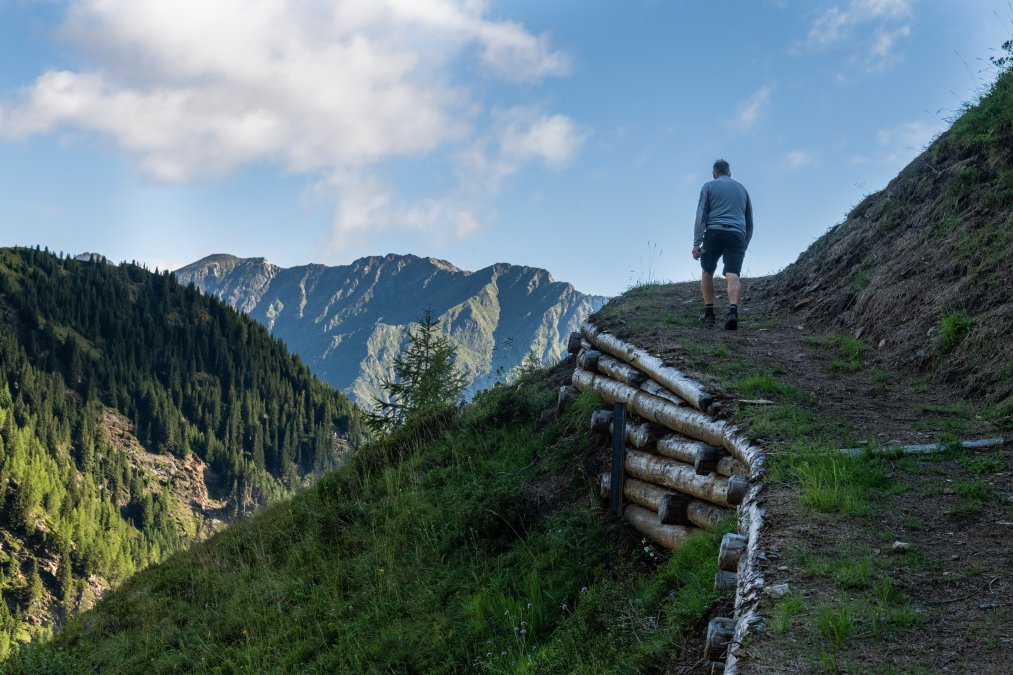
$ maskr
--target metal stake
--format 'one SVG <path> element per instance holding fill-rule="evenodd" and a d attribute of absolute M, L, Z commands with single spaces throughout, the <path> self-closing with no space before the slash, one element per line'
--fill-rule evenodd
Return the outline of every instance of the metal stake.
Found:
<path fill-rule="evenodd" d="M 626 407 L 625 403 L 616 403 L 614 407 L 613 425 L 612 462 L 610 488 L 610 508 L 615 515 L 620 515 L 622 511 L 624 480 L 625 446 L 625 421 Z"/>

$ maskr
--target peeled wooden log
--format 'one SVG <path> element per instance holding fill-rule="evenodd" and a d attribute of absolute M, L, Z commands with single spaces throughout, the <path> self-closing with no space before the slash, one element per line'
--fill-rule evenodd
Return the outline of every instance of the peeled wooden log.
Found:
<path fill-rule="evenodd" d="M 678 406 L 669 401 L 603 376 L 578 368 L 573 375 L 574 386 L 593 390 L 609 403 L 624 402 L 632 412 L 643 418 L 657 423 L 688 436 L 716 445 L 722 445 L 724 441 L 724 433 L 727 423 L 721 420 L 713 420 L 704 413 L 684 407 Z"/>
<path fill-rule="evenodd" d="M 763 451 L 738 434 L 733 426 L 723 420 L 713 420 L 704 413 L 675 405 L 670 402 L 611 379 L 578 368 L 573 374 L 573 384 L 579 388 L 592 390 L 609 403 L 624 402 L 632 413 L 689 437 L 724 447 L 744 465 L 760 471 Z"/>
<path fill-rule="evenodd" d="M 575 386 L 564 385 L 559 388 L 556 409 L 557 413 L 560 413 L 573 404 L 579 394 L 579 390 Z"/>
<path fill-rule="evenodd" d="M 581 350 L 577 356 L 577 367 L 593 372 L 598 370 L 598 363 L 602 353 L 599 351 L 593 349 L 589 350 Z"/>
<path fill-rule="evenodd" d="M 648 380 L 647 376 L 625 363 L 607 355 L 603 354 L 599 358 L 597 364 L 597 370 L 601 373 L 611 378 L 634 387 L 638 387 Z"/>
<path fill-rule="evenodd" d="M 661 426 L 646 422 L 639 424 L 627 424 L 627 439 L 632 446 L 636 448 L 641 449 L 649 447 L 656 443 L 659 438 L 668 433 L 668 430 Z"/>
<path fill-rule="evenodd" d="M 728 476 L 746 473 L 746 469 L 723 448 L 698 441 L 694 441 L 683 436 L 673 434 L 669 434 L 658 439 L 656 446 L 657 453 L 667 457 L 693 464 L 697 473 L 701 475 L 712 473 L 717 473 Z"/>
<path fill-rule="evenodd" d="M 732 618 L 713 618 L 708 625 L 704 651 L 704 658 L 708 660 L 721 660 L 725 658 L 730 643 L 735 630 L 735 622 Z"/>
<path fill-rule="evenodd" d="M 666 549 L 674 550 L 687 538 L 700 530 L 678 525 L 666 525 L 661 523 L 657 513 L 632 503 L 624 509 L 623 514 L 627 521 L 638 531 L 651 539 Z"/>
<path fill-rule="evenodd" d="M 735 589 L 737 584 L 737 575 L 735 571 L 719 570 L 715 574 L 714 591 L 719 593 Z"/>
<path fill-rule="evenodd" d="M 570 334 L 567 345 L 567 351 L 570 353 L 575 354 L 579 352 L 581 348 L 581 344 L 583 340 L 583 336 L 581 332 L 577 331 Z"/>
<path fill-rule="evenodd" d="M 737 506 L 742 504 L 749 489 L 750 483 L 749 479 L 744 476 L 738 475 L 733 475 L 728 478 L 728 488 L 727 497 L 729 504 Z"/>
<path fill-rule="evenodd" d="M 687 526 L 691 526 L 695 524 L 686 517 L 688 496 L 680 494 L 675 494 L 663 488 L 637 479 L 627 478 L 624 482 L 623 488 L 624 496 L 628 501 L 658 513 L 659 519 L 662 524 L 669 525 L 675 524 Z M 611 473 L 603 473 L 601 479 L 600 493 L 602 499 L 606 499 L 610 496 L 611 486 Z"/>
<path fill-rule="evenodd" d="M 612 410 L 607 410 L 601 409 L 593 412 L 591 417 L 590 428 L 593 433 L 604 434 L 610 434 L 614 413 Z"/>
<path fill-rule="evenodd" d="M 708 531 L 714 531 L 731 512 L 700 500 L 694 499 L 684 494 L 677 492 L 673 492 L 670 499 L 663 503 L 662 507 L 659 511 L 659 518 L 666 523 L 696 526 Z"/>
<path fill-rule="evenodd" d="M 639 388 L 655 396 L 657 396 L 677 405 L 687 405 L 687 402 L 655 381 L 648 379 L 639 385 Z"/>
<path fill-rule="evenodd" d="M 729 571 L 733 571 L 737 570 L 740 557 L 746 546 L 747 542 L 747 538 L 742 535 L 734 533 L 726 533 L 722 539 L 719 550 L 719 569 Z"/>
<path fill-rule="evenodd" d="M 696 382 L 688 378 L 684 374 L 643 350 L 623 342 L 614 336 L 601 330 L 595 325 L 585 321 L 581 328 L 583 335 L 600 350 L 611 355 L 645 373 L 657 382 L 689 403 L 698 410 L 705 410 L 713 398 Z"/>
<path fill-rule="evenodd" d="M 705 477 L 697 475 L 691 465 L 636 450 L 628 450 L 626 454 L 625 470 L 629 476 L 669 488 L 700 499 L 722 506 L 729 506 L 728 495 L 729 479 L 721 477 Z"/>

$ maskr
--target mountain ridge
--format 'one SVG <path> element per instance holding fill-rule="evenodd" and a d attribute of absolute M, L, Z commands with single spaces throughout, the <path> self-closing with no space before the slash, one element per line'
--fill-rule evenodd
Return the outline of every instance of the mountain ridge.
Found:
<path fill-rule="evenodd" d="M 344 266 L 313 264 L 282 268 L 262 257 L 239 258 L 230 254 L 211 254 L 174 272 L 182 284 L 192 283 L 259 321 L 298 354 L 323 380 L 363 402 L 382 395 L 382 379 L 389 377 L 392 358 L 405 344 L 411 325 L 430 307 L 442 330 L 458 344 L 458 363 L 472 383 L 471 392 L 489 385 L 516 368 L 530 352 L 539 363 L 562 359 L 565 339 L 587 316 L 602 306 L 607 298 L 580 293 L 570 283 L 556 281 L 546 269 L 500 262 L 475 271 L 464 270 L 440 258 L 390 253 L 360 258 Z"/>

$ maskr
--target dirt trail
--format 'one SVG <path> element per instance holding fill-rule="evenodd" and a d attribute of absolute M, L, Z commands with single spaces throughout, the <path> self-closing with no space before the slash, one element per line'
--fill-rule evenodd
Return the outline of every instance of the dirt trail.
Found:
<path fill-rule="evenodd" d="M 1013 644 L 1013 549 L 1007 544 L 1013 526 L 1013 455 L 1009 442 L 1004 447 L 876 462 L 888 486 L 878 492 L 868 513 L 860 516 L 814 510 L 800 503 L 797 483 L 769 481 L 766 490 L 767 520 L 762 543 L 768 584 L 787 584 L 799 606 L 792 614 L 771 597 L 760 610 L 769 619 L 767 632 L 748 648 L 755 658 L 750 672 L 1003 673 Z M 738 332 L 704 328 L 695 321 L 701 307 L 695 283 L 641 286 L 614 300 L 592 319 L 598 326 L 653 353 L 702 382 L 725 400 L 725 414 L 742 422 L 775 454 L 787 446 L 777 431 L 794 422 L 784 416 L 799 413 L 799 429 L 844 447 L 933 442 L 943 439 L 995 437 L 1003 434 L 976 402 L 963 399 L 962 387 L 934 380 L 912 368 L 913 360 L 898 358 L 895 344 L 886 350 L 861 343 L 861 333 L 831 333 L 822 326 L 804 322 L 770 291 L 770 279 L 746 281 Z M 783 394 L 769 396 L 776 405 L 755 407 L 738 401 L 760 397 L 740 391 L 757 374 L 786 387 Z M 704 672 L 688 663 L 669 672 Z M 841 622 L 841 635 L 834 631 L 835 616 Z M 858 356 L 844 354 L 846 346 L 858 351 Z"/>

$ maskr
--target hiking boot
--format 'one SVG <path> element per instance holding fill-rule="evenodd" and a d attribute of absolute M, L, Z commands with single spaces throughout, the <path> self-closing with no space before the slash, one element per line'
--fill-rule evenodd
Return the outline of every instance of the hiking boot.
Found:
<path fill-rule="evenodd" d="M 716 319 L 713 309 L 707 309 L 699 318 L 700 323 L 707 327 L 712 327 L 715 325 Z"/>
<path fill-rule="evenodd" d="M 738 321 L 737 310 L 732 308 L 729 308 L 725 325 L 725 329 L 730 330 L 737 330 Z"/>

